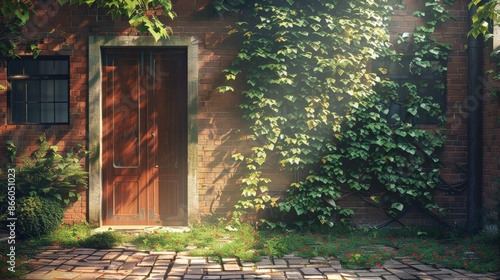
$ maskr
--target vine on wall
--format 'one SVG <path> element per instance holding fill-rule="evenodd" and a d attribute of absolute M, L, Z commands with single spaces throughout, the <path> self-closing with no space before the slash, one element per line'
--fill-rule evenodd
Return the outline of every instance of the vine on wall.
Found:
<path fill-rule="evenodd" d="M 241 20 L 234 32 L 243 39 L 243 45 L 232 66 L 225 70 L 228 84 L 220 88 L 221 91 L 233 90 L 229 82 L 241 78 L 246 84 L 241 107 L 250 123 L 255 144 L 250 154 L 236 153 L 233 158 L 242 162 L 246 170 L 241 186 L 242 197 L 236 206 L 235 218 L 242 219 L 246 214 L 277 206 L 282 212 L 305 218 L 310 222 L 317 221 L 323 224 L 333 225 L 332 215 L 336 213 L 348 218 L 353 213 L 352 209 L 340 207 L 337 203 L 344 190 L 370 193 L 374 203 L 385 205 L 388 212 L 393 215 L 404 210 L 407 205 L 417 203 L 428 209 L 438 208 L 433 199 L 432 190 L 438 177 L 439 164 L 438 153 L 444 142 L 442 130 L 430 131 L 415 126 L 415 120 L 424 115 L 434 116 L 442 124 L 444 120 L 440 106 L 430 97 L 423 97 L 418 93 L 429 84 L 408 82 L 400 83 L 385 79 L 370 69 L 372 62 L 387 58 L 397 61 L 402 57 L 391 44 L 388 28 L 393 10 L 395 1 L 338 1 L 334 0 L 324 1 L 265 0 L 261 1 L 219 0 L 216 7 L 220 11 L 241 12 Z M 447 66 L 432 61 L 446 61 L 450 47 L 437 41 L 432 35 L 436 26 L 453 17 L 445 9 L 445 5 L 452 5 L 454 1 L 427 0 L 423 11 L 415 11 L 415 16 L 422 18 L 424 24 L 415 29 L 411 64 L 412 74 L 416 76 L 432 71 L 442 74 Z M 309 175 L 302 181 L 293 183 L 284 199 L 271 197 L 269 190 L 270 178 L 263 176 L 263 164 L 278 155 L 281 168 L 311 170 Z M 387 104 L 397 99 L 402 90 L 407 92 L 402 115 L 390 113 Z M 444 92 L 444 81 L 439 81 L 433 90 Z M 378 69 L 382 74 L 388 69 Z"/>

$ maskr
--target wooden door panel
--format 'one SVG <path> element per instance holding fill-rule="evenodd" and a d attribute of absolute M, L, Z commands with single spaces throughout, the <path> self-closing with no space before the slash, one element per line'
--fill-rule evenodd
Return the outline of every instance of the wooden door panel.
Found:
<path fill-rule="evenodd" d="M 186 225 L 187 164 L 187 54 L 185 49 L 145 49 L 118 48 L 104 50 L 103 69 L 103 209 L 103 225 Z"/>
<path fill-rule="evenodd" d="M 141 206 L 138 199 L 140 192 L 139 181 L 119 181 L 113 183 L 113 195 L 112 193 L 113 201 L 113 206 L 112 208 L 113 212 L 113 216 L 128 216 L 133 215 L 135 216 L 140 215 Z"/>
<path fill-rule="evenodd" d="M 113 97 L 113 101 L 111 109 L 112 135 L 113 166 L 119 174 L 121 171 L 130 172 L 130 168 L 136 169 L 140 167 L 140 136 L 139 132 L 140 128 L 140 112 L 141 114 L 139 99 L 140 86 L 139 75 L 139 59 L 131 59 L 113 58 L 112 80 L 110 86 Z"/>
<path fill-rule="evenodd" d="M 144 191 L 146 178 L 143 174 L 147 168 L 145 159 L 141 154 L 145 147 L 142 137 L 144 133 L 141 129 L 145 126 L 146 104 L 141 98 L 145 93 L 145 89 L 142 87 L 140 73 L 141 61 L 139 56 L 132 54 L 126 54 L 109 52 L 105 57 L 103 69 L 103 159 L 104 182 L 103 191 L 103 224 L 117 225 L 136 224 L 143 224 L 145 219 L 145 212 L 148 194 Z"/>
<path fill-rule="evenodd" d="M 161 217 L 162 220 L 165 220 L 175 218 L 179 215 L 179 208 L 178 201 L 170 199 L 173 197 L 178 197 L 179 193 L 179 187 L 178 180 L 171 180 L 165 179 L 160 177 L 160 178 L 155 184 L 154 192 L 154 196 L 159 198 L 155 202 L 154 209 L 155 209 L 154 213 L 156 217 Z"/>
<path fill-rule="evenodd" d="M 186 201 L 187 153 L 187 104 L 186 89 L 187 81 L 185 51 L 180 50 L 175 53 L 170 53 L 159 52 L 155 54 L 154 59 L 155 85 L 152 97 L 154 112 L 151 116 L 155 135 L 153 147 L 153 160 L 151 170 L 153 174 L 155 188 L 154 197 L 151 198 L 154 205 L 155 218 L 170 224 L 182 224 L 185 219 L 186 203 L 180 203 Z"/>

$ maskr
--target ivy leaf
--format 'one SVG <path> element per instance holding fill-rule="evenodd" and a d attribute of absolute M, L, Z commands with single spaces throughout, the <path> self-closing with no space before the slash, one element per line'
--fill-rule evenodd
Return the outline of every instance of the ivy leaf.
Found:
<path fill-rule="evenodd" d="M 392 203 L 391 208 L 396 209 L 399 211 L 402 211 L 404 209 L 404 205 L 400 203 L 396 202 L 394 203 Z"/>

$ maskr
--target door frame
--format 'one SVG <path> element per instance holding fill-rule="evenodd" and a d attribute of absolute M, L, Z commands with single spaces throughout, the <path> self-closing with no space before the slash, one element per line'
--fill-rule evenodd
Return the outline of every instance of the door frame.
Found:
<path fill-rule="evenodd" d="M 187 141 L 187 206 L 187 218 L 186 225 L 194 224 L 199 221 L 197 175 L 198 125 L 197 121 L 198 111 L 198 43 L 197 37 L 179 36 L 173 36 L 168 39 L 162 39 L 155 41 L 153 37 L 139 36 L 119 36 L 115 37 L 89 36 L 88 73 L 89 90 L 88 103 L 88 135 L 87 148 L 90 152 L 88 160 L 89 170 L 89 185 L 87 201 L 88 209 L 88 220 L 90 224 L 102 226 L 102 193 L 103 189 L 102 140 L 102 49 L 109 47 L 121 48 L 134 47 L 187 47 L 187 52 Z"/>

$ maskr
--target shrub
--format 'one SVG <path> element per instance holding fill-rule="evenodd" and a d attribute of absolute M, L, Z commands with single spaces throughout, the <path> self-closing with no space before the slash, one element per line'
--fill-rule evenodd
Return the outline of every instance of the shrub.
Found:
<path fill-rule="evenodd" d="M 18 232 L 22 235 L 33 237 L 38 237 L 54 230 L 61 225 L 64 214 L 64 210 L 60 203 L 44 197 L 33 196 L 31 197 L 22 197 L 18 200 L 16 212 L 17 214 L 17 226 Z"/>
<path fill-rule="evenodd" d="M 23 174 L 16 179 L 16 190 L 18 196 L 33 196 L 37 195 L 52 198 L 62 203 L 67 204 L 72 200 L 78 200 L 80 196 L 77 189 L 80 186 L 87 186 L 87 182 L 88 174 L 79 161 L 88 153 L 82 150 L 80 145 L 76 151 L 70 152 L 63 155 L 59 152 L 57 146 L 50 146 L 45 137 L 46 136 L 40 136 L 37 148 L 30 157 L 22 157 L 22 163 L 15 166 L 16 174 Z M 9 141 L 9 157 L 15 158 L 15 145 Z"/>
<path fill-rule="evenodd" d="M 119 245 L 123 242 L 123 237 L 120 233 L 112 231 L 108 231 L 106 232 L 97 233 L 95 234 L 90 236 L 83 241 L 82 244 L 84 247 L 100 249 L 107 249 L 115 247 Z"/>

